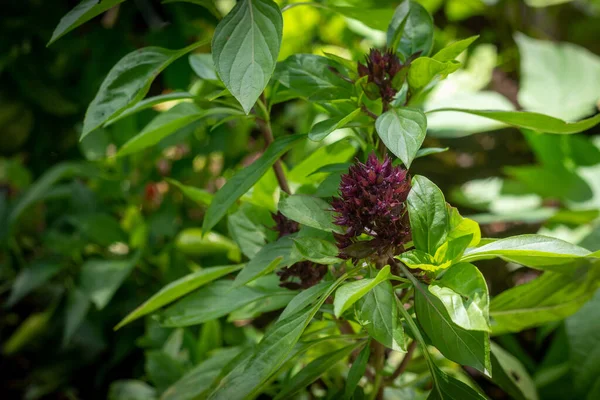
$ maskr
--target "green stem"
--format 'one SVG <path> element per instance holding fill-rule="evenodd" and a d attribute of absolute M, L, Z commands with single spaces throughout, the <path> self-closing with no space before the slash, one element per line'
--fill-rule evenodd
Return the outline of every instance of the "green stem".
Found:
<path fill-rule="evenodd" d="M 371 400 L 383 400 L 383 370 L 385 366 L 385 350 L 383 345 L 377 341 L 373 341 L 373 346 L 374 354 L 373 365 L 375 372 L 375 377 L 373 390 L 371 394 Z"/>

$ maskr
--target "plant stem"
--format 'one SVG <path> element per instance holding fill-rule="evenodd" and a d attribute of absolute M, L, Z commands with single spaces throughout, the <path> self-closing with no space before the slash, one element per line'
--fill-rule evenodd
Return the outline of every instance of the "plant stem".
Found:
<path fill-rule="evenodd" d="M 261 97 L 257 103 L 264 112 L 264 119 L 257 116 L 257 123 L 262 133 L 266 143 L 267 147 L 274 141 L 270 119 L 269 113 L 267 108 L 267 104 L 264 97 L 264 92 Z M 279 186 L 281 190 L 288 194 L 292 194 L 283 170 L 281 160 L 277 159 L 273 165 L 273 169 L 275 173 Z"/>
<path fill-rule="evenodd" d="M 372 365 L 375 373 L 375 377 L 373 391 L 371 397 L 372 400 L 383 400 L 383 392 L 384 388 L 383 381 L 383 375 L 382 375 L 385 364 L 385 351 L 384 346 L 380 343 L 376 341 L 372 341 L 373 345 L 374 354 L 373 361 Z"/>
<path fill-rule="evenodd" d="M 386 381 L 391 383 L 403 373 L 406 369 L 412 358 L 412 355 L 417 345 L 417 341 L 413 340 L 408 347 L 407 351 L 403 359 L 400 364 L 394 372 Z"/>

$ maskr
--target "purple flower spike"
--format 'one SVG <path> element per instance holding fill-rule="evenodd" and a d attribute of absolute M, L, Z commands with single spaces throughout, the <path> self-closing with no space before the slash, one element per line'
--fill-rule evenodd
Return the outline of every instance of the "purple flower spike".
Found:
<path fill-rule="evenodd" d="M 336 235 L 337 244 L 344 256 L 358 259 L 372 256 L 377 260 L 386 261 L 388 257 L 401 253 L 404 249 L 404 244 L 411 240 L 410 226 L 405 202 L 410 189 L 410 183 L 407 171 L 401 167 L 394 167 L 387 155 L 381 163 L 373 152 L 365 164 L 357 161 L 342 178 L 339 189 L 340 197 L 333 200 L 332 205 L 336 213 L 335 224 L 346 227 L 346 233 L 342 235 Z M 372 240 L 359 240 L 359 236 L 364 234 L 371 236 Z"/>

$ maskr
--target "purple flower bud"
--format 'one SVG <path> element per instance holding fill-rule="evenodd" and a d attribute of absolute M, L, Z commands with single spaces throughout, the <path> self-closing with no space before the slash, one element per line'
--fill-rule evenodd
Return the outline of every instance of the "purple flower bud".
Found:
<path fill-rule="evenodd" d="M 333 209 L 336 213 L 335 224 L 346 227 L 346 233 L 342 235 L 335 235 L 342 256 L 353 258 L 364 258 L 370 254 L 376 259 L 386 260 L 391 256 L 396 255 L 404 251 L 404 244 L 411 240 L 410 227 L 407 210 L 405 203 L 410 189 L 410 183 L 407 171 L 401 167 L 394 167 L 387 155 L 381 163 L 373 152 L 365 164 L 357 161 L 342 178 L 339 189 L 340 197 L 334 198 L 332 203 Z M 359 240 L 359 236 L 365 234 L 370 236 L 372 240 Z"/>
<path fill-rule="evenodd" d="M 371 49 L 369 54 L 366 58 L 366 65 L 358 63 L 357 70 L 360 77 L 368 76 L 368 82 L 376 85 L 379 89 L 379 96 L 386 102 L 391 102 L 398 91 L 394 86 L 393 81 L 394 77 L 399 73 L 403 66 L 399 59 L 391 49 L 382 52 L 376 49 Z"/>

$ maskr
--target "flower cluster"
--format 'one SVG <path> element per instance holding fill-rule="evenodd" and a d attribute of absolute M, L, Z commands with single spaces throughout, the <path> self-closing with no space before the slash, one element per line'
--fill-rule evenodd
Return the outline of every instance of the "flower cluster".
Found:
<path fill-rule="evenodd" d="M 280 278 L 280 286 L 293 290 L 302 289 L 306 289 L 315 285 L 320 282 L 328 270 L 326 265 L 317 264 L 310 261 L 303 261 L 281 269 L 276 273 Z M 273 228 L 279 233 L 278 238 L 298 232 L 299 228 L 299 224 L 289 219 L 279 212 L 276 214 L 271 214 L 276 226 Z M 299 282 L 293 279 L 298 278 Z"/>
<path fill-rule="evenodd" d="M 406 201 L 410 188 L 410 184 L 407 171 L 401 167 L 394 167 L 387 155 L 381 163 L 373 152 L 365 164 L 358 162 L 350 168 L 348 173 L 342 176 L 339 189 L 340 197 L 334 199 L 332 203 L 333 209 L 336 213 L 335 224 L 346 227 L 346 233 L 342 235 L 336 235 L 337 242 L 343 256 L 359 259 L 369 257 L 385 262 L 388 257 L 396 255 L 404 251 L 404 244 L 412 239 L 406 206 Z M 372 239 L 366 240 L 363 234 Z"/>
<path fill-rule="evenodd" d="M 403 66 L 399 59 L 392 50 L 382 51 L 375 49 L 371 49 L 369 54 L 366 58 L 366 65 L 358 63 L 357 69 L 360 77 L 368 76 L 368 84 L 374 85 L 378 89 L 379 95 L 384 102 L 388 103 L 392 101 L 397 92 L 400 85 L 396 83 L 395 79 Z M 366 90 L 366 94 L 377 95 L 370 90 Z"/>

